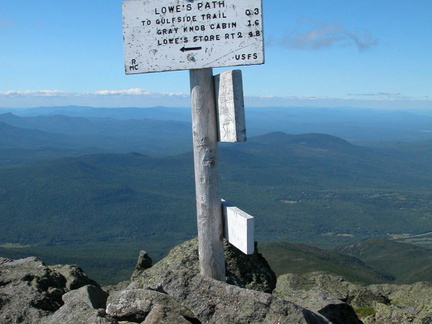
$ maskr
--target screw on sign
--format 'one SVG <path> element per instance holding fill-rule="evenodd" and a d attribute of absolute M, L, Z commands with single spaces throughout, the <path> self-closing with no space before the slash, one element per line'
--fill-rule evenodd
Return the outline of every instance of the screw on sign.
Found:
<path fill-rule="evenodd" d="M 199 251 L 201 274 L 219 280 L 225 281 L 225 270 L 223 244 L 223 222 L 219 182 L 218 159 L 218 138 L 221 134 L 230 141 L 245 141 L 244 110 L 240 71 L 222 77 L 224 81 L 220 82 L 221 76 L 216 78 L 216 90 L 212 67 L 219 67 L 264 64 L 264 50 L 262 12 L 262 0 L 232 0 L 210 1 L 188 0 L 130 0 L 123 2 L 123 11 L 124 66 L 126 74 L 131 74 L 183 70 L 189 70 L 190 78 L 196 197 Z M 231 131 L 236 133 L 232 136 L 228 136 Z M 218 125 L 218 118 L 224 120 Z M 218 113 L 218 104 L 222 115 Z"/>

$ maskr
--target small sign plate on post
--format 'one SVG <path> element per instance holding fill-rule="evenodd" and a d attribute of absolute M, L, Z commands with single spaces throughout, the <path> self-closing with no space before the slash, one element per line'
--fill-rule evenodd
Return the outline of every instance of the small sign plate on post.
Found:
<path fill-rule="evenodd" d="M 222 205 L 224 221 L 224 235 L 227 240 L 233 245 L 246 254 L 249 255 L 254 253 L 254 218 L 250 215 L 238 208 L 227 203 L 226 201 L 222 200 Z"/>
<path fill-rule="evenodd" d="M 230 0 L 210 1 L 188 0 L 130 0 L 123 2 L 123 32 L 126 74 L 130 74 L 176 70 L 185 70 L 218 67 L 260 64 L 264 64 L 264 52 L 262 10 L 262 0 Z"/>
<path fill-rule="evenodd" d="M 214 77 L 215 83 L 215 94 L 218 113 L 218 126 L 219 142 L 246 142 L 246 129 L 244 103 L 242 76 L 241 70 L 228 70 Z"/>

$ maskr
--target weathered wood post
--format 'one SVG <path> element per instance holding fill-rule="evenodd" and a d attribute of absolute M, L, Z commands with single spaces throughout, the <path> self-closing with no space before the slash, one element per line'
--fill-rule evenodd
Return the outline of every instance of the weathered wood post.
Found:
<path fill-rule="evenodd" d="M 198 235 L 200 270 L 202 275 L 225 282 L 225 267 L 223 241 L 223 228 L 218 163 L 218 132 L 213 73 L 211 68 L 190 70 L 191 105 L 192 111 L 192 124 L 196 197 Z"/>

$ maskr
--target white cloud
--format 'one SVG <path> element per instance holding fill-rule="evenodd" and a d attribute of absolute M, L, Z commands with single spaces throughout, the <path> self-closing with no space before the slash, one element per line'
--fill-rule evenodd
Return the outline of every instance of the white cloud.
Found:
<path fill-rule="evenodd" d="M 105 96 L 112 95 L 149 95 L 153 94 L 149 91 L 143 89 L 137 88 L 131 88 L 133 89 L 117 90 L 100 90 L 87 94 L 90 95 L 101 95 Z"/>
<path fill-rule="evenodd" d="M 378 39 L 374 38 L 368 30 L 364 31 L 361 33 L 357 33 L 357 34 L 344 30 L 346 31 L 343 31 L 348 38 L 354 42 L 360 52 L 363 52 L 372 48 L 378 45 Z"/>
<path fill-rule="evenodd" d="M 169 93 L 157 93 L 149 91 L 144 89 L 136 88 L 130 88 L 132 89 L 112 90 L 98 90 L 93 92 L 81 93 L 70 92 L 62 90 L 29 90 L 15 91 L 15 90 L 0 92 L 0 97 L 76 97 L 87 96 L 89 97 L 94 96 L 138 96 L 161 97 L 189 97 L 189 94 L 167 92 Z"/>
<path fill-rule="evenodd" d="M 91 92 L 80 93 L 61 90 L 15 90 L 0 92 L 0 107 L 23 107 L 69 105 L 85 105 L 101 107 L 144 107 L 164 105 L 167 106 L 188 106 L 190 103 L 189 94 L 168 92 L 162 93 L 152 92 L 144 89 L 136 88 L 131 89 L 109 90 L 105 89 Z"/>
<path fill-rule="evenodd" d="M 62 90 L 29 90 L 0 92 L 0 107 L 22 107 L 75 105 L 101 107 L 149 107 L 153 106 L 186 107 L 190 106 L 190 99 L 189 94 L 179 93 L 158 93 L 138 88 L 118 90 L 100 90 L 84 93 L 70 92 Z M 432 108 L 432 100 L 431 96 L 410 97 L 398 92 L 388 92 L 362 93 L 351 93 L 339 98 L 335 97 L 307 95 L 303 96 L 291 95 L 282 96 L 270 95 L 245 95 L 245 106 L 291 106 L 338 107 L 400 108 Z"/>
<path fill-rule="evenodd" d="M 313 100 L 330 99 L 330 97 L 326 96 L 314 96 L 310 95 L 306 96 L 296 96 L 292 95 L 290 96 L 285 96 L 265 95 L 259 95 L 261 96 L 253 95 L 248 95 L 245 97 L 252 99 L 274 99 L 297 100 Z"/>
<path fill-rule="evenodd" d="M 286 47 L 304 50 L 316 50 L 335 47 L 356 47 L 361 52 L 366 51 L 378 45 L 378 41 L 369 31 L 365 30 L 361 32 L 353 32 L 340 25 L 312 22 L 313 26 L 308 26 L 307 30 L 296 34 L 287 34 L 280 42 L 281 45 Z M 309 24 L 312 21 L 308 21 Z"/>
<path fill-rule="evenodd" d="M 419 99 L 415 99 L 411 97 L 403 95 L 399 92 L 379 92 L 375 93 L 366 93 L 348 94 L 348 96 L 353 98 L 358 97 L 366 97 L 383 100 L 421 100 Z"/>
<path fill-rule="evenodd" d="M 100 90 L 93 92 L 88 93 L 85 95 L 91 96 L 93 95 L 98 96 L 139 96 L 160 97 L 189 97 L 189 95 L 188 94 L 178 93 L 174 93 L 170 92 L 166 93 L 157 93 L 149 91 L 144 89 L 138 88 L 130 88 L 132 89 L 114 90 Z"/>
<path fill-rule="evenodd" d="M 344 97 L 314 96 L 313 95 L 299 96 L 292 95 L 288 96 L 269 96 L 265 95 L 261 96 L 245 96 L 245 106 L 275 106 L 308 107 L 346 107 L 369 108 L 405 109 L 432 108 L 432 98 L 428 96 L 416 97 L 412 97 L 406 96 L 398 92 L 378 92 L 376 93 L 365 93 L 349 94 Z"/>
<path fill-rule="evenodd" d="M 24 90 L 22 91 L 10 91 L 0 92 L 0 96 L 9 97 L 46 97 L 65 96 L 69 96 L 72 94 L 71 93 L 61 90 Z"/>

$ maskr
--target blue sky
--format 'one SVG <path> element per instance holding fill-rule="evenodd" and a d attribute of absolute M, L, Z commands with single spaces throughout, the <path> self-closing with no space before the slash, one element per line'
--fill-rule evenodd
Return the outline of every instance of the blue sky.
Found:
<path fill-rule="evenodd" d="M 263 0 L 266 61 L 264 65 L 242 67 L 246 106 L 302 106 L 386 108 L 432 108 L 432 0 L 367 0 L 357 1 L 305 0 L 301 1 Z M 107 0 L 41 1 L 27 0 L 14 1 L 0 0 L 0 107 L 29 107 L 45 105 L 85 105 L 110 107 L 133 106 L 143 107 L 156 105 L 189 106 L 189 73 L 184 71 L 131 75 L 124 75 L 123 57 L 121 1 Z M 215 68 L 215 74 L 229 68 Z"/>

